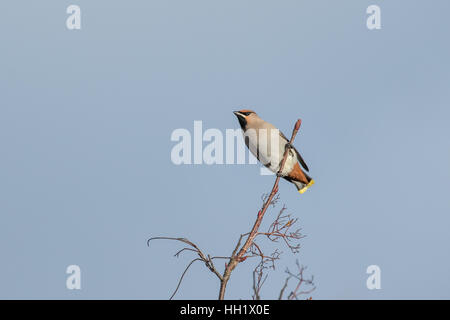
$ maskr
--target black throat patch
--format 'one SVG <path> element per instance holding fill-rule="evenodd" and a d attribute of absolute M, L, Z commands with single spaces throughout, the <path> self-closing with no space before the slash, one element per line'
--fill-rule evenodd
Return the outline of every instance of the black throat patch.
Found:
<path fill-rule="evenodd" d="M 245 128 L 247 124 L 247 122 L 245 118 L 240 116 L 237 116 L 238 119 L 241 127 L 243 131 L 244 129 L 245 131 Z"/>

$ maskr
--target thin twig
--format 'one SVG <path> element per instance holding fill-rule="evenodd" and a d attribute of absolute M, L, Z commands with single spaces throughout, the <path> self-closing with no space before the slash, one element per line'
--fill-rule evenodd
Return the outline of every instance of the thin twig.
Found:
<path fill-rule="evenodd" d="M 283 286 L 281 290 L 280 289 L 280 293 L 278 299 L 278 300 L 282 300 L 282 299 L 284 292 L 288 285 L 288 283 L 291 277 L 289 277 L 291 276 L 287 277 Z"/>
<path fill-rule="evenodd" d="M 304 277 L 304 272 L 307 268 L 299 264 L 298 260 L 297 259 L 296 263 L 298 270 L 297 274 L 295 274 L 291 273 L 287 268 L 286 272 L 289 276 L 289 278 L 294 278 L 298 281 L 296 286 L 292 292 L 287 297 L 289 300 L 298 299 L 299 296 L 304 294 L 308 294 L 315 290 L 314 281 L 314 277 L 312 276 L 308 279 Z M 305 285 L 310 286 L 312 288 L 308 290 L 304 290 L 300 291 L 300 288 L 304 287 Z"/>
<path fill-rule="evenodd" d="M 173 300 L 172 299 L 177 292 L 186 273 L 192 264 L 196 261 L 201 261 L 201 259 L 199 258 L 195 258 L 197 259 L 192 260 L 187 266 L 181 276 L 179 280 L 176 288 L 173 293 L 169 299 L 169 300 Z"/>
<path fill-rule="evenodd" d="M 150 246 L 150 241 L 155 240 L 171 240 L 181 242 L 187 244 L 192 248 L 185 247 L 178 251 L 175 255 L 177 257 L 184 251 L 191 251 L 196 253 L 200 257 L 192 260 L 184 271 L 181 277 L 176 289 L 172 295 L 170 299 L 176 294 L 185 274 L 189 268 L 192 264 L 194 262 L 199 260 L 204 262 L 207 268 L 212 272 L 218 277 L 221 282 L 222 280 L 222 275 L 218 271 L 215 266 L 212 260 L 215 259 L 226 259 L 230 257 L 210 257 L 210 255 L 205 255 L 200 249 L 197 245 L 185 238 L 163 237 L 153 237 L 147 240 L 147 245 Z"/>

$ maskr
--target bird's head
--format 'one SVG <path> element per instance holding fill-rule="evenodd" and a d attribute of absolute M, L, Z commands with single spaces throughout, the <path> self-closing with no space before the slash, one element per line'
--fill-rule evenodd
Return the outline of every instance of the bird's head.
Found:
<path fill-rule="evenodd" d="M 235 117 L 237 117 L 241 127 L 244 131 L 246 128 L 247 124 L 251 123 L 256 119 L 258 118 L 257 114 L 254 111 L 246 109 L 241 110 L 232 112 L 237 116 Z"/>

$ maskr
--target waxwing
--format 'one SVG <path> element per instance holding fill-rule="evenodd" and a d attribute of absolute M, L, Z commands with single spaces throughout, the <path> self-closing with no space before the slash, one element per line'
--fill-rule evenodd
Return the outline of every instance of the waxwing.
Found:
<path fill-rule="evenodd" d="M 278 173 L 286 148 L 290 148 L 281 176 L 282 177 L 295 185 L 300 194 L 304 193 L 315 181 L 305 173 L 303 169 L 309 172 L 308 167 L 300 154 L 295 147 L 289 145 L 289 141 L 284 134 L 270 123 L 265 121 L 258 116 L 254 111 L 245 109 L 238 111 L 233 111 L 237 118 L 243 131 L 245 143 L 251 152 L 260 162 L 274 173 Z"/>

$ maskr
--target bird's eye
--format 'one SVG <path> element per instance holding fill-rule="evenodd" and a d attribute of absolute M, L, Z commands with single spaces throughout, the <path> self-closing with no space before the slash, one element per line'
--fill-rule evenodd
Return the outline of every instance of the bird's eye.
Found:
<path fill-rule="evenodd" d="M 248 116 L 253 112 L 243 112 L 242 114 L 246 115 L 244 116 Z"/>

